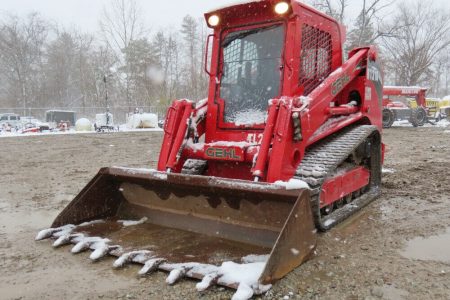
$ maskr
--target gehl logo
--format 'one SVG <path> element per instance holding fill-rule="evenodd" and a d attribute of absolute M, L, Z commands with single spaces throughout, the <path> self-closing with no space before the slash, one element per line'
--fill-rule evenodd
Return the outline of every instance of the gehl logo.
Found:
<path fill-rule="evenodd" d="M 340 78 L 339 78 L 334 82 L 332 84 L 332 91 L 331 91 L 333 96 L 337 95 L 344 87 L 350 80 L 350 76 L 346 74 L 345 74 Z"/>
<path fill-rule="evenodd" d="M 207 157 L 218 159 L 238 160 L 241 160 L 241 156 L 237 155 L 235 149 L 233 148 L 230 149 L 210 147 L 206 149 L 205 153 Z"/>

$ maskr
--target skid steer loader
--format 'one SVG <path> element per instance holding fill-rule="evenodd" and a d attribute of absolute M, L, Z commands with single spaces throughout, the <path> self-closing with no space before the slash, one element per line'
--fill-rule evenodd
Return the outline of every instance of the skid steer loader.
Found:
<path fill-rule="evenodd" d="M 251 2 L 223 8 L 205 14 L 206 21 L 213 32 L 207 39 L 207 52 L 205 70 L 210 76 L 208 98 L 203 101 L 176 100 L 168 110 L 157 170 L 116 167 L 103 168 L 59 215 L 49 229 L 42 230 L 35 239 L 54 238 L 54 246 L 75 244 L 71 252 L 92 249 L 91 259 L 96 260 L 107 254 L 118 256 L 113 266 L 119 267 L 128 262 L 145 264 L 139 274 L 145 274 L 158 269 L 170 272 L 166 282 L 173 283 L 183 276 L 201 279 L 196 289 L 203 290 L 214 284 L 237 288 L 238 299 L 265 292 L 273 281 L 281 278 L 312 256 L 316 243 L 316 230 L 325 231 L 347 218 L 380 194 L 381 167 L 384 150 L 381 141 L 382 78 L 375 48 L 371 46 L 352 50 L 347 61 L 343 63 L 342 47 L 345 37 L 343 27 L 330 17 L 298 1 L 269 1 Z"/>

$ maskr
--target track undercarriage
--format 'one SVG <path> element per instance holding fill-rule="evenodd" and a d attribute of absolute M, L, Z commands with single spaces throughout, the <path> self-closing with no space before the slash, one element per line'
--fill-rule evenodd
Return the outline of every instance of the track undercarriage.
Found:
<path fill-rule="evenodd" d="M 296 173 L 296 178 L 306 181 L 310 185 L 311 191 L 311 204 L 317 228 L 324 231 L 329 229 L 345 219 L 363 207 L 380 194 L 381 174 L 381 142 L 379 134 L 375 126 L 357 126 L 345 130 L 330 137 L 309 149 Z M 331 203 L 324 205 L 323 194 L 328 191 L 322 187 L 337 175 L 341 177 L 359 167 L 369 171 L 370 176 L 367 184 L 362 183 L 346 189 L 341 187 L 339 198 L 335 198 Z M 343 184 L 354 185 L 349 180 Z M 352 192 L 345 194 L 344 190 Z"/>

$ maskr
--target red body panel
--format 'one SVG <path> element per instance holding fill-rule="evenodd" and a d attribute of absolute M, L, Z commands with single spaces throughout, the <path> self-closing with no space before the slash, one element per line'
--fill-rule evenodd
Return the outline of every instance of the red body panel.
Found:
<path fill-rule="evenodd" d="M 370 171 L 363 167 L 357 167 L 340 175 L 336 176 L 325 181 L 322 187 L 322 191 L 320 196 L 321 203 L 321 207 L 327 206 L 337 200 L 342 198 L 347 195 L 364 187 L 369 184 L 370 176 Z"/>
<path fill-rule="evenodd" d="M 331 18 L 299 2 L 292 0 L 289 13 L 281 16 L 274 13 L 273 5 L 277 2 L 271 0 L 238 5 L 205 14 L 205 19 L 214 14 L 220 17 L 220 24 L 213 29 L 209 87 L 206 112 L 203 118 L 196 117 L 204 111 L 205 106 L 194 108 L 185 100 L 175 102 L 169 110 L 166 121 L 165 134 L 158 167 L 160 171 L 169 170 L 179 172 L 185 160 L 190 158 L 208 160 L 208 167 L 204 175 L 271 182 L 291 179 L 301 161 L 307 148 L 323 138 L 352 124 L 374 124 L 381 130 L 382 79 L 380 70 L 376 61 L 376 50 L 372 47 L 355 49 L 349 55 L 349 60 L 342 64 L 342 45 L 345 35 L 341 25 Z M 223 66 L 222 41 L 230 32 L 266 27 L 274 24 L 282 24 L 284 31 L 284 42 L 282 46 L 280 73 L 280 90 L 277 99 L 269 101 L 267 108 L 268 113 L 265 124 L 239 125 L 224 122 L 224 101 L 219 94 Z M 308 33 L 312 31 L 316 35 L 330 39 L 327 48 L 314 48 L 315 66 L 310 72 L 316 72 L 311 76 L 302 71 L 307 63 L 302 61 L 302 48 L 308 40 Z M 318 74 L 318 63 L 329 67 L 329 71 L 322 75 Z M 324 57 L 330 57 L 326 62 L 319 61 L 319 49 Z M 203 143 L 195 143 L 200 137 Z M 190 132 L 186 124 L 190 124 Z"/>

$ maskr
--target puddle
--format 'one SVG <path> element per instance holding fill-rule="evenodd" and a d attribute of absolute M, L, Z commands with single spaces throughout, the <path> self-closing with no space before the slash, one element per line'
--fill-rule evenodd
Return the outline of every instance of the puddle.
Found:
<path fill-rule="evenodd" d="M 370 207 L 366 206 L 361 210 L 357 212 L 339 224 L 335 227 L 334 232 L 341 234 L 344 237 L 357 233 L 361 231 L 361 226 L 367 226 L 368 220 L 373 218 L 373 212 Z"/>
<path fill-rule="evenodd" d="M 431 236 L 427 238 L 417 237 L 409 241 L 406 248 L 401 252 L 401 255 L 407 258 L 419 260 L 439 261 L 441 262 L 450 263 L 450 228 L 447 228 L 446 232 L 442 234 L 434 236 Z"/>

